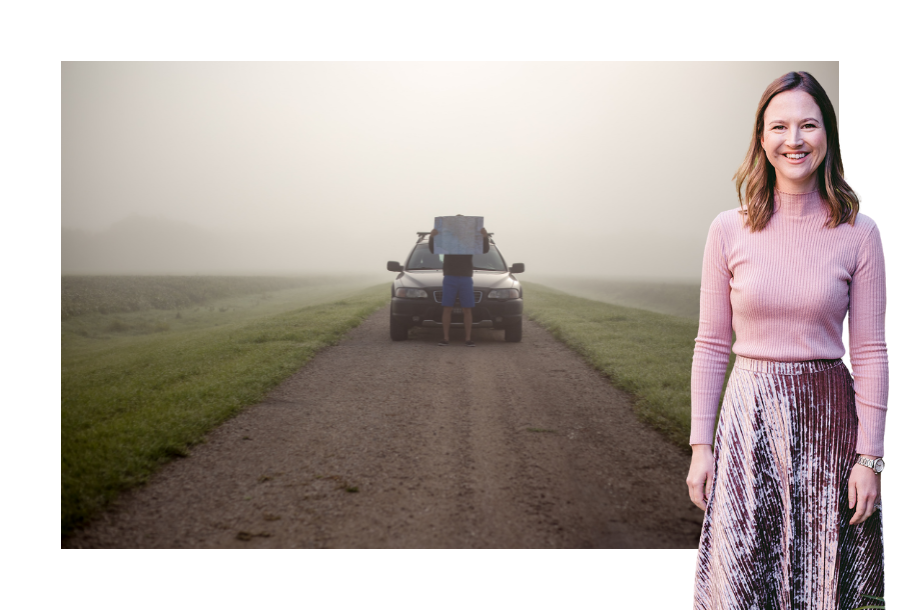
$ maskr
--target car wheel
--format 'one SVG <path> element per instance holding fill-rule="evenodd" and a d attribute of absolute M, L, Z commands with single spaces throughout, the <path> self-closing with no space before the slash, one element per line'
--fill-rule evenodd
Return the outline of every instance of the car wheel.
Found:
<path fill-rule="evenodd" d="M 522 318 L 519 319 L 505 327 L 505 342 L 520 342 L 522 338 Z"/>
<path fill-rule="evenodd" d="M 390 336 L 393 341 L 403 341 L 407 339 L 409 327 L 400 319 L 392 315 L 390 317 Z"/>

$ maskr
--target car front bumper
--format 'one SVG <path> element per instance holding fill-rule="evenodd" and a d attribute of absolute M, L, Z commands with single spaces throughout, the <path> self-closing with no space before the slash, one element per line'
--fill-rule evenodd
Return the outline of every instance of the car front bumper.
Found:
<path fill-rule="evenodd" d="M 473 328 L 504 328 L 507 323 L 513 323 L 522 318 L 523 312 L 523 299 L 514 299 L 502 300 L 484 299 L 472 309 Z M 441 326 L 442 322 L 443 308 L 440 303 L 436 303 L 430 299 L 413 299 L 393 297 L 391 301 L 391 316 L 400 319 L 408 326 L 423 326 L 428 327 Z M 451 322 L 451 327 L 463 327 L 463 313 L 452 313 Z"/>

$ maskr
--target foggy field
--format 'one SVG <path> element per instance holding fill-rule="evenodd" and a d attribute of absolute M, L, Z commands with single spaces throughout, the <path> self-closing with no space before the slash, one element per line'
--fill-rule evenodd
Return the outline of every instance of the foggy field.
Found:
<path fill-rule="evenodd" d="M 145 481 L 164 462 L 187 453 L 205 434 L 245 407 L 260 401 L 266 393 L 388 301 L 389 290 L 383 285 L 366 288 L 359 278 L 328 284 L 306 278 L 291 279 L 304 286 L 273 290 L 279 278 L 120 277 L 116 278 L 63 278 L 64 297 L 69 299 L 69 311 L 88 311 L 62 319 L 62 531 L 64 535 L 109 503 L 121 491 Z M 537 284 L 526 284 L 526 313 L 635 398 L 636 414 L 682 448 L 688 447 L 690 366 L 697 320 L 580 298 Z M 640 303 L 663 308 L 675 300 L 646 283 Z M 650 303 L 652 294 L 663 295 L 661 303 Z M 266 292 L 248 292 L 255 286 Z M 168 308 L 147 308 L 151 303 Z"/>
<path fill-rule="evenodd" d="M 700 283 L 669 281 L 637 281 L 582 277 L 556 276 L 541 276 L 534 279 L 542 285 L 584 298 L 601 301 L 612 304 L 638 308 L 665 314 L 699 320 Z"/>
<path fill-rule="evenodd" d="M 217 278 L 223 282 L 210 282 L 210 278 L 117 278 L 115 285 L 129 291 L 137 287 L 166 286 L 166 303 L 181 303 L 191 294 L 208 294 L 232 283 L 229 296 L 178 309 L 149 309 L 112 314 L 87 313 L 62 320 L 61 406 L 62 430 L 62 531 L 63 535 L 107 504 L 118 492 L 146 480 L 157 467 L 173 457 L 186 455 L 191 445 L 202 441 L 204 434 L 246 406 L 259 401 L 265 393 L 310 360 L 321 348 L 332 344 L 388 300 L 390 291 L 383 285 L 365 288 L 358 279 L 330 284 L 312 281 L 308 286 L 247 295 L 250 278 Z M 107 282 L 105 296 L 84 300 L 93 304 L 129 302 L 135 293 L 117 294 Z M 183 281 L 181 290 L 172 287 Z"/>
<path fill-rule="evenodd" d="M 589 363 L 608 376 L 617 387 L 635 396 L 635 410 L 641 419 L 657 429 L 678 446 L 688 450 L 690 431 L 690 376 L 693 350 L 698 324 L 697 320 L 573 296 L 538 284 L 525 283 L 526 314 L 584 357 Z M 652 285 L 648 284 L 641 302 L 661 309 L 667 307 L 664 302 L 656 302 L 647 296 L 653 294 Z M 730 373 L 734 358 L 732 354 L 726 376 Z M 656 294 L 665 294 L 666 288 L 661 288 Z"/>
<path fill-rule="evenodd" d="M 260 294 L 292 288 L 304 288 L 327 286 L 326 291 L 334 290 L 336 284 L 350 284 L 359 283 L 361 279 L 350 277 L 335 282 L 334 278 L 323 276 L 281 277 L 175 276 L 62 276 L 61 281 L 61 318 L 66 319 L 75 316 L 93 313 L 103 314 L 132 312 L 151 309 L 166 310 L 176 310 L 206 305 L 212 300 L 251 294 Z"/>

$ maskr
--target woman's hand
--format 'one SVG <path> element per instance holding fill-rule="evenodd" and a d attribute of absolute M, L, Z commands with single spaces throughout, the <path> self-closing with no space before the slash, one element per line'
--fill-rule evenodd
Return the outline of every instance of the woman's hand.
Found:
<path fill-rule="evenodd" d="M 848 492 L 849 508 L 857 508 L 849 523 L 853 525 L 861 523 L 874 513 L 876 503 L 880 497 L 881 479 L 872 469 L 857 463 L 852 469 L 849 479 Z M 862 456 L 874 460 L 875 456 Z"/>
<path fill-rule="evenodd" d="M 436 228 L 431 231 L 430 235 L 435 236 L 440 232 Z"/>
<path fill-rule="evenodd" d="M 700 508 L 705 511 L 711 490 L 714 465 L 713 454 L 711 445 L 692 445 L 693 453 L 690 469 L 686 482 L 692 502 Z"/>

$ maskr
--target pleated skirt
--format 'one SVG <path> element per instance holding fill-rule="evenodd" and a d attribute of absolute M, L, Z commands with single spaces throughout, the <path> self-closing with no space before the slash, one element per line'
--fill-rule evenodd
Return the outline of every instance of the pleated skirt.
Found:
<path fill-rule="evenodd" d="M 848 524 L 854 512 L 848 505 L 848 478 L 856 459 L 857 423 L 852 377 L 840 359 L 789 363 L 753 360 L 738 356 L 726 388 L 714 446 L 715 474 L 700 537 L 694 610 L 846 610 L 875 603 L 864 595 L 884 597 L 884 568 L 881 506 L 863 524 Z"/>

